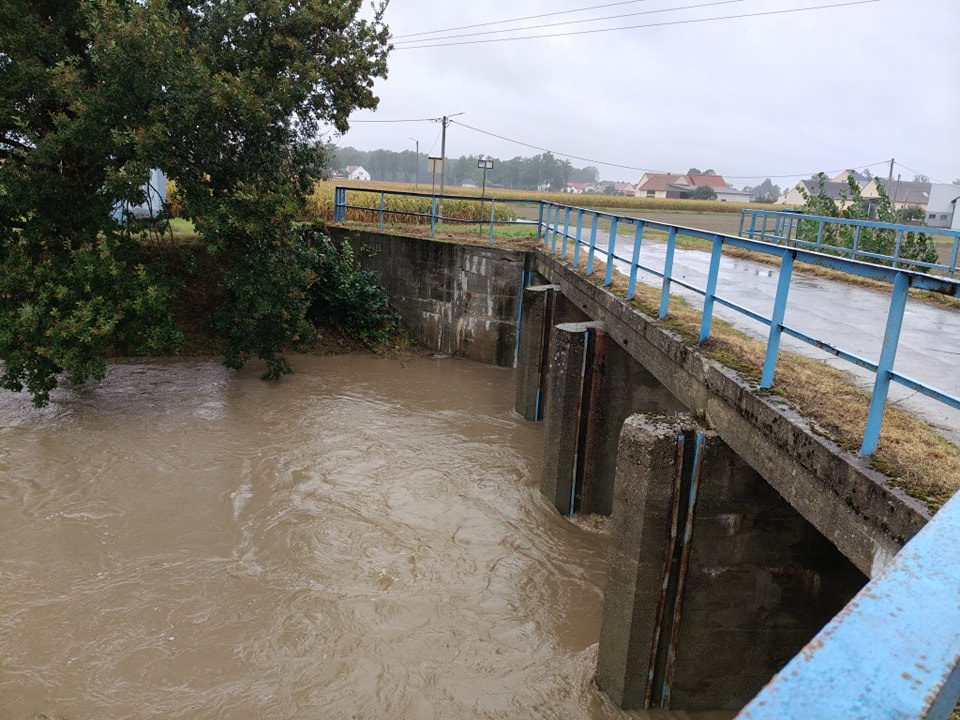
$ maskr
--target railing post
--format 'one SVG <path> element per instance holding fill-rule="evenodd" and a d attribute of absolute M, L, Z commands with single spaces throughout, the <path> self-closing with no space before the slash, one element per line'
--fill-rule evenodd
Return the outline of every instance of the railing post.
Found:
<path fill-rule="evenodd" d="M 553 224 L 551 248 L 551 253 L 556 255 L 557 243 L 557 237 L 560 215 L 560 205 L 558 204 L 554 206 L 553 219 Z"/>
<path fill-rule="evenodd" d="M 865 456 L 871 455 L 876 449 L 879 440 L 879 436 L 900 335 L 910 283 L 909 275 L 901 272 L 895 278 L 880 357 L 877 366 L 876 377 L 863 441 L 860 453 Z"/>
<path fill-rule="evenodd" d="M 903 229 L 897 231 L 896 242 L 895 244 L 894 255 L 892 266 L 896 268 L 899 266 L 899 261 L 903 235 Z"/>
<path fill-rule="evenodd" d="M 437 198 L 435 194 L 432 198 L 431 207 L 431 237 L 435 236 L 436 215 L 437 205 Z"/>
<path fill-rule="evenodd" d="M 586 275 L 589 277 L 592 273 L 594 256 L 595 252 L 597 231 L 598 228 L 599 214 L 594 211 L 591 229 L 591 233 L 587 264 Z"/>
<path fill-rule="evenodd" d="M 712 320 L 712 316 L 722 250 L 722 238 L 718 235 L 714 235 L 711 257 L 711 261 L 705 293 L 699 341 L 701 344 L 709 338 Z"/>
<path fill-rule="evenodd" d="M 659 318 L 662 319 L 667 315 L 668 311 L 670 287 L 672 276 L 672 265 L 673 265 L 677 231 L 676 227 L 670 226 L 668 233 L 667 247 L 665 259 L 659 311 Z"/>
<path fill-rule="evenodd" d="M 952 279 L 954 277 L 958 255 L 958 246 L 960 246 L 960 235 L 955 236 L 951 254 L 949 273 L 949 277 Z"/>
<path fill-rule="evenodd" d="M 495 210 L 494 212 L 495 204 L 495 199 L 492 198 L 491 201 L 490 219 L 489 234 L 489 245 L 493 247 L 494 241 L 494 232 Z"/>
<path fill-rule="evenodd" d="M 794 253 L 790 251 L 785 251 L 782 257 L 780 272 L 773 311 L 771 318 L 770 329 L 761 381 L 761 388 L 770 388 L 773 384 L 787 301 L 794 260 Z"/>
<path fill-rule="evenodd" d="M 564 219 L 563 234 L 561 256 L 566 259 L 569 228 L 570 207 L 566 206 L 564 210 Z"/>
<path fill-rule="evenodd" d="M 754 239 L 757 214 L 756 211 L 751 211 L 751 219 L 749 235 L 750 239 Z"/>
<path fill-rule="evenodd" d="M 379 215 L 379 230 L 382 231 L 383 230 L 385 198 L 385 194 L 382 190 L 380 194 Z"/>
<path fill-rule="evenodd" d="M 611 220 L 607 257 L 607 262 L 604 286 L 609 286 L 612 282 L 613 269 L 617 232 L 618 224 L 618 220 L 615 215 Z"/>
<path fill-rule="evenodd" d="M 635 295 L 636 278 L 638 267 L 639 257 L 641 249 L 644 224 L 643 220 L 638 220 L 636 226 L 634 245 L 633 249 L 629 283 L 628 287 L 627 300 L 633 299 Z"/>
<path fill-rule="evenodd" d="M 584 210 L 579 207 L 578 212 L 577 226 L 573 258 L 573 266 L 577 267 L 579 263 L 579 257 L 580 253 L 582 229 Z"/>
<path fill-rule="evenodd" d="M 345 188 L 338 186 L 335 190 L 334 222 L 343 222 L 346 212 L 345 203 Z"/>
<path fill-rule="evenodd" d="M 538 229 L 537 239 L 538 245 L 541 238 L 541 232 L 543 232 L 543 227 L 544 205 L 545 205 L 544 201 L 539 201 Z"/>

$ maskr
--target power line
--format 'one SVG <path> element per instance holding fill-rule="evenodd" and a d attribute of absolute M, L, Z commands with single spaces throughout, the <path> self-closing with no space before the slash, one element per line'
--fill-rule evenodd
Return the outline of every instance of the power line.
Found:
<path fill-rule="evenodd" d="M 620 2 L 608 3 L 580 8 L 545 13 L 504 20 L 486 22 L 416 33 L 411 33 L 391 37 L 391 40 L 450 32 L 494 25 L 525 21 L 566 14 L 570 14 L 592 10 L 638 3 L 647 0 L 624 0 Z"/>
<path fill-rule="evenodd" d="M 478 133 L 518 145 L 566 158 L 578 160 L 592 164 L 641 172 L 665 172 L 663 171 L 609 162 L 553 150 L 471 126 L 465 123 L 451 120 L 451 122 Z M 886 164 L 888 160 L 882 160 L 877 162 L 856 164 L 832 170 L 781 174 L 766 174 L 734 176 L 730 175 L 724 175 L 725 178 L 737 180 L 765 178 L 776 179 L 799 177 L 810 177 L 819 172 L 833 173 L 852 168 L 866 168 Z"/>
<path fill-rule="evenodd" d="M 922 173 L 918 171 L 912 169 L 906 166 L 899 162 L 896 162 L 896 165 L 912 173 L 916 176 L 920 176 L 929 177 L 926 173 Z M 934 182 L 941 184 L 947 184 L 933 178 L 929 178 Z"/>
<path fill-rule="evenodd" d="M 425 122 L 439 122 L 441 118 L 418 118 L 416 119 L 351 119 L 349 123 L 402 123 Z"/>
<path fill-rule="evenodd" d="M 582 25 L 586 23 L 646 15 L 658 14 L 693 9 L 699 9 L 713 6 L 744 2 L 744 0 L 713 0 L 713 1 L 694 5 L 690 5 L 673 8 L 665 8 L 601 17 L 542 24 L 510 29 L 494 30 L 488 30 L 479 32 L 445 36 L 435 39 L 444 41 L 468 37 L 473 37 L 503 33 L 517 32 L 569 25 L 573 24 Z M 400 40 L 399 44 L 412 44 L 426 42 L 423 40 Z"/>
<path fill-rule="evenodd" d="M 851 0 L 853 1 L 800 8 L 796 8 L 705 18 L 666 21 L 657 23 L 650 23 L 630 26 L 563 32 L 546 34 L 458 41 L 457 42 L 426 44 L 397 47 L 397 51 L 437 48 L 522 40 L 532 40 L 600 33 L 607 32 L 712 22 L 716 21 L 788 14 L 862 5 L 880 2 L 880 0 Z"/>

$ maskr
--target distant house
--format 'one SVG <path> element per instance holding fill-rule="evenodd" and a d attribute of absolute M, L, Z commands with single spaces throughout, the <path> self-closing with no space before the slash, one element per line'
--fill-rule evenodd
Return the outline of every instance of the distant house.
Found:
<path fill-rule="evenodd" d="M 133 207 L 128 203 L 117 203 L 110 214 L 117 222 L 123 222 L 126 217 L 131 216 L 141 219 L 156 217 L 160 213 L 167 198 L 165 173 L 158 169 L 152 169 L 147 182 L 141 188 L 144 194 L 144 202 Z"/>
<path fill-rule="evenodd" d="M 688 174 L 678 175 L 666 173 L 645 173 L 637 185 L 636 190 L 636 196 L 650 198 L 688 198 L 691 192 L 700 187 L 709 187 L 713 189 L 719 201 L 738 202 L 750 202 L 750 193 L 737 190 L 727 184 L 722 176 L 713 174 Z"/>
<path fill-rule="evenodd" d="M 879 200 L 878 183 L 883 185 L 887 195 L 896 209 L 903 209 L 911 207 L 927 208 L 932 184 L 928 182 L 924 182 L 893 180 L 888 181 L 874 177 L 862 190 L 862 197 L 869 202 Z"/>
<path fill-rule="evenodd" d="M 353 180 L 366 181 L 370 181 L 371 177 L 368 171 L 367 171 L 361 166 L 346 166 L 345 171 L 348 179 Z"/>
<path fill-rule="evenodd" d="M 830 180 L 834 182 L 848 183 L 848 177 L 853 177 L 855 181 L 862 190 L 871 180 L 871 177 L 857 171 L 848 169 L 843 171 Z"/>
<path fill-rule="evenodd" d="M 807 179 L 801 181 L 778 198 L 777 203 L 782 205 L 801 206 L 807 201 L 801 189 L 810 197 L 816 196 L 820 192 L 819 182 L 814 179 Z M 823 189 L 826 195 L 833 199 L 839 207 L 844 208 L 851 204 L 849 199 L 850 189 L 846 180 L 842 181 L 828 181 L 824 183 Z"/>
<path fill-rule="evenodd" d="M 635 194 L 638 197 L 649 198 L 657 198 L 680 197 L 680 189 L 671 190 L 668 188 L 683 176 L 679 174 L 661 173 L 645 173 L 636 185 Z"/>
<path fill-rule="evenodd" d="M 563 191 L 567 193 L 578 194 L 596 192 L 597 187 L 595 183 L 590 183 L 568 182 Z"/>
<path fill-rule="evenodd" d="M 636 192 L 635 186 L 631 183 L 621 182 L 611 183 L 613 191 L 620 196 L 631 197 L 635 196 Z"/>
<path fill-rule="evenodd" d="M 960 229 L 960 189 L 960 185 L 932 184 L 930 190 L 928 203 L 926 207 L 925 224 L 930 227 Z"/>

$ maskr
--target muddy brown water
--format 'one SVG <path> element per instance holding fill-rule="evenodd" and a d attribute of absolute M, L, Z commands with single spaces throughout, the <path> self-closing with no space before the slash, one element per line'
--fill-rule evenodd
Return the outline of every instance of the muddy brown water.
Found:
<path fill-rule="evenodd" d="M 106 383 L 55 391 L 51 405 L 37 411 L 23 394 L 0 394 L 0 718 L 125 718 L 603 718 L 648 717 L 616 710 L 592 683 L 608 544 L 602 523 L 561 519 L 537 492 L 543 429 L 513 413 L 513 371 L 453 359 L 297 358 L 297 374 L 277 382 L 262 382 L 254 365 L 236 374 L 211 361 L 152 361 L 112 364 Z"/>

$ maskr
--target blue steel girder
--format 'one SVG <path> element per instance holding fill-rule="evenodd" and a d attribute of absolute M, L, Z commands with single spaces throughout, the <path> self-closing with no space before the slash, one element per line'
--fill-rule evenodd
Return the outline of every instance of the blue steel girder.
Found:
<path fill-rule="evenodd" d="M 793 658 L 737 716 L 737 720 L 807 720 L 811 718 L 847 720 L 947 720 L 960 697 L 960 565 L 957 561 L 957 541 L 960 537 L 960 494 L 954 496 L 933 518 L 801 652 Z"/>

